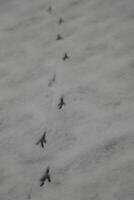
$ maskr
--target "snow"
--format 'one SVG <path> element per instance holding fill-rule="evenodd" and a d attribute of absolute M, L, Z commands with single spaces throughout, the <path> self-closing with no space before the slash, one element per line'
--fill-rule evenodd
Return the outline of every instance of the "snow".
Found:
<path fill-rule="evenodd" d="M 35 200 L 114 200 L 134 200 L 134 194 L 134 101 L 134 0 L 128 0 L 45 0 L 0 0 L 0 121 L 0 200 L 24 200 L 28 199 Z M 52 183 L 46 182 L 44 186 L 40 187 L 40 179 L 49 165 Z M 47 132 L 46 137 L 47 143 L 44 148 L 35 144 L 42 135 L 45 129 Z M 60 111 L 57 106 L 62 95 L 66 104 Z M 62 58 L 66 51 L 70 59 L 63 62 Z M 57 34 L 61 34 L 64 40 L 58 41 L 56 39 Z M 63 24 L 58 24 L 58 21 L 61 16 L 64 20 Z M 47 10 L 51 4 L 52 11 L 50 14 Z"/>

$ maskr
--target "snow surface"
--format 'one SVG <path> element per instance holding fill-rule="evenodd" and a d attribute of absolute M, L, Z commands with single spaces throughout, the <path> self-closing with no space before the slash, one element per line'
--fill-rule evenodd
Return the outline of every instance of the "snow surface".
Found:
<path fill-rule="evenodd" d="M 0 0 L 0 200 L 100 200 L 134 200 L 134 0 Z M 40 187 L 40 178 L 44 173 L 47 166 L 50 166 L 51 183 L 46 182 L 44 187 Z M 42 135 L 45 129 L 47 132 L 46 137 L 47 143 L 44 149 L 36 143 Z M 61 110 L 58 110 L 57 105 L 61 96 L 63 96 L 66 104 Z M 63 62 L 62 57 L 66 51 L 70 59 Z M 59 41 L 56 40 L 57 34 L 61 34 L 64 39 Z M 61 16 L 64 20 L 64 23 L 58 25 L 58 21 Z M 47 12 L 50 5 L 52 6 L 52 13 Z"/>

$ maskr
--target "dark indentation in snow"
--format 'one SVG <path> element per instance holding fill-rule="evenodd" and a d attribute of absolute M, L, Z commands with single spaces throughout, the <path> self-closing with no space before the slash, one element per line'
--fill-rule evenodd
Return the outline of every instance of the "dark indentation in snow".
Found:
<path fill-rule="evenodd" d="M 45 183 L 46 181 L 51 182 L 50 169 L 49 165 L 46 169 L 45 173 L 44 174 L 41 178 L 40 180 L 41 184 L 40 182 L 40 187 L 42 187 Z"/>
<path fill-rule="evenodd" d="M 46 138 L 46 129 L 42 136 L 37 142 L 36 144 L 39 145 L 40 144 L 43 149 L 44 147 L 44 142 L 46 144 L 47 143 Z"/>
<path fill-rule="evenodd" d="M 70 59 L 67 53 L 65 51 L 64 57 L 63 55 L 62 60 L 65 60 L 63 61 Z"/>
<path fill-rule="evenodd" d="M 60 17 L 58 21 L 59 25 L 60 24 L 64 23 L 64 21 L 62 17 Z"/>
<path fill-rule="evenodd" d="M 48 87 L 50 87 L 55 83 L 56 79 L 56 75 L 55 73 L 50 81 L 49 80 Z"/>
<path fill-rule="evenodd" d="M 66 103 L 64 101 L 64 97 L 61 97 L 60 100 L 59 104 L 57 105 L 59 110 L 63 108 L 62 107 L 66 105 Z"/>
<path fill-rule="evenodd" d="M 63 37 L 59 34 L 57 34 L 56 40 L 63 40 Z"/>

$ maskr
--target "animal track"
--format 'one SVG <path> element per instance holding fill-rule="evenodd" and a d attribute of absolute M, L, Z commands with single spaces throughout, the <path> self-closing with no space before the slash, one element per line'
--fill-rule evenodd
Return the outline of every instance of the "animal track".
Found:
<path fill-rule="evenodd" d="M 49 165 L 46 169 L 46 170 L 43 176 L 41 177 L 40 182 L 40 187 L 42 187 L 45 183 L 46 181 L 51 182 L 50 172 L 50 168 Z M 44 144 L 46 144 L 47 143 L 46 138 L 46 130 L 43 134 L 43 136 L 38 140 L 36 144 L 38 145 L 40 144 L 42 148 L 44 148 Z M 62 107 L 66 105 L 65 100 L 64 102 L 64 98 L 63 95 L 60 99 L 60 101 L 57 106 L 59 110 L 63 108 Z M 48 87 L 51 87 L 56 80 L 56 75 L 55 73 L 50 81 L 49 80 Z M 70 59 L 66 51 L 64 55 L 62 58 L 63 61 L 68 60 Z M 64 38 L 59 34 L 57 34 L 56 40 L 59 41 L 59 40 L 63 40 Z M 62 24 L 64 21 L 62 17 L 60 17 L 58 21 L 58 24 Z M 52 8 L 51 4 L 48 8 L 48 12 L 51 13 L 52 13 Z"/>
<path fill-rule="evenodd" d="M 55 73 L 50 81 L 49 80 L 48 87 L 51 87 L 56 80 L 56 75 Z"/>
<path fill-rule="evenodd" d="M 40 187 L 42 187 L 45 183 L 46 181 L 51 182 L 50 172 L 50 168 L 49 165 L 46 169 L 45 173 L 44 174 L 40 180 L 41 184 L 40 182 Z"/>
<path fill-rule="evenodd" d="M 64 102 L 64 97 L 61 97 L 60 100 L 59 104 L 57 105 L 59 110 L 64 106 L 67 104 Z"/>
<path fill-rule="evenodd" d="M 56 40 L 63 40 L 63 37 L 59 34 L 58 33 Z"/>
<path fill-rule="evenodd" d="M 65 51 L 64 57 L 63 55 L 62 60 L 65 60 L 63 61 L 70 59 L 67 53 Z"/>
<path fill-rule="evenodd" d="M 36 144 L 39 145 L 37 144 L 41 144 L 41 147 L 44 148 L 44 142 L 46 144 L 47 143 L 46 138 L 46 130 L 43 134 L 43 136 L 38 140 Z"/>
<path fill-rule="evenodd" d="M 58 23 L 61 24 L 64 22 L 63 18 L 61 17 L 60 16 Z"/>

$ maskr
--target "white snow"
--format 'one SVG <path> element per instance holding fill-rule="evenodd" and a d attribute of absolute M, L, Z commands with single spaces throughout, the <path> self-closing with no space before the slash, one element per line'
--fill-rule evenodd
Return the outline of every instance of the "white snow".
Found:
<path fill-rule="evenodd" d="M 37 200 L 134 200 L 134 0 L 128 0 L 25 0 L 0 0 L 0 200 L 26 200 L 26 199 Z M 51 183 L 47 182 L 44 187 L 40 187 L 40 178 L 44 173 L 47 166 L 50 166 Z M 47 143 L 43 149 L 36 143 L 43 133 L 47 129 L 46 137 Z M 57 106 L 63 94 L 66 105 L 59 111 Z M 71 59 L 64 61 L 61 59 L 66 51 Z M 60 41 L 56 40 L 57 33 L 61 35 L 64 39 Z M 58 20 L 61 16 L 64 20 L 64 23 L 58 25 Z M 52 6 L 52 13 L 47 12 L 50 5 Z"/>

